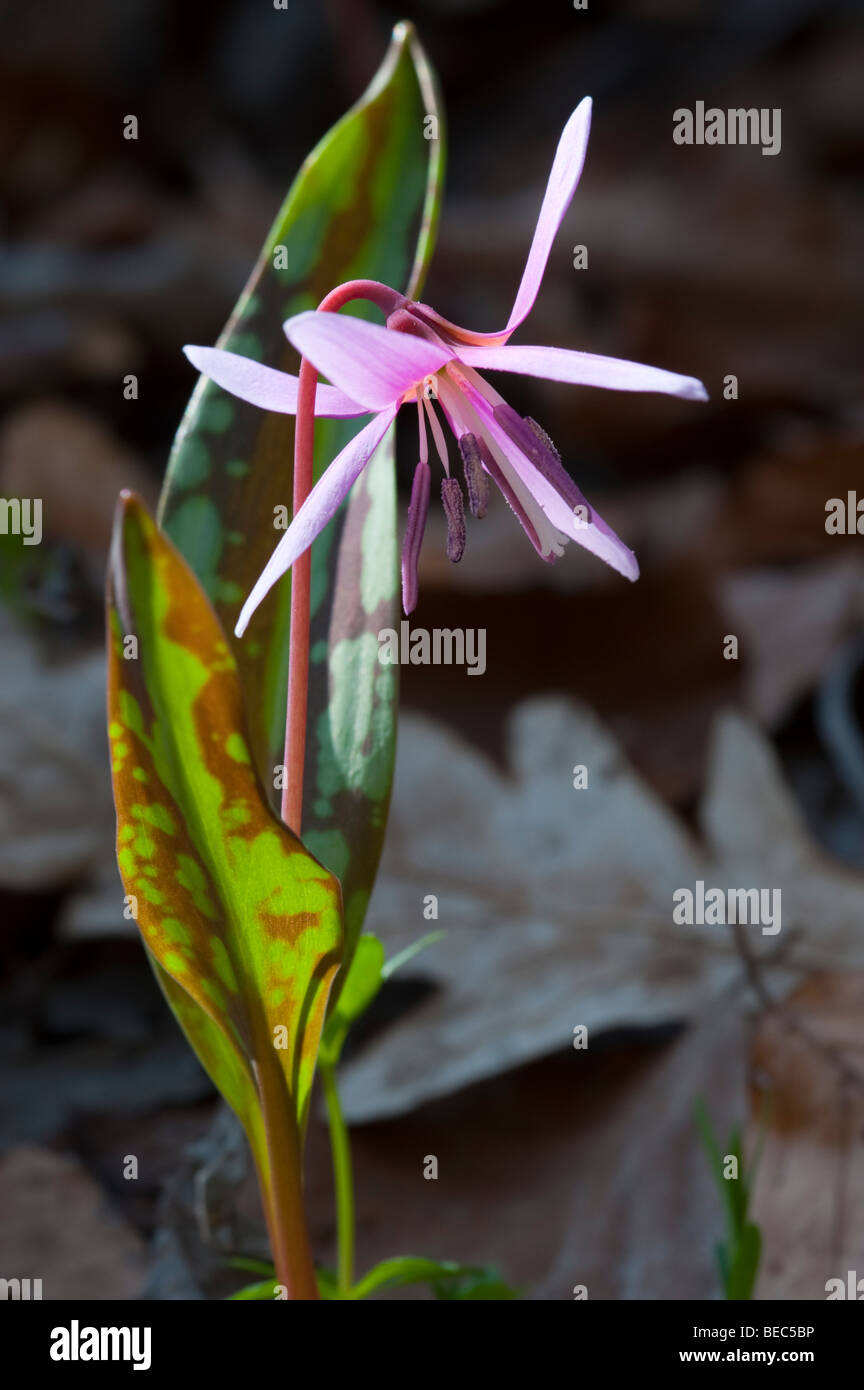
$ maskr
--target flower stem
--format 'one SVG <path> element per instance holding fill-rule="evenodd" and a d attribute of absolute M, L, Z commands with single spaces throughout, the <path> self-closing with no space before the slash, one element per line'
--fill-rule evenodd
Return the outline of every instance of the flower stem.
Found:
<path fill-rule="evenodd" d="M 354 1280 L 355 1215 L 354 1206 L 353 1175 L 350 1141 L 342 1110 L 334 1068 L 322 1065 L 320 1070 L 328 1116 L 333 1167 L 337 1214 L 338 1248 L 338 1287 L 343 1298 L 351 1291 Z"/>
<path fill-rule="evenodd" d="M 284 1286 L 289 1300 L 318 1300 L 319 1294 L 307 1229 L 302 1186 L 302 1159 L 300 1138 L 292 1101 L 283 1073 L 266 1038 L 259 1050 L 260 1059 L 254 1066 L 266 1142 L 268 1171 L 262 1175 L 262 1191 L 277 1281 Z"/>
<path fill-rule="evenodd" d="M 265 1040 L 256 1074 L 269 1162 L 268 1182 L 265 1187 L 265 1208 L 278 1283 L 285 1284 L 289 1299 L 318 1299 L 319 1293 L 306 1225 L 302 1187 L 302 1146 L 290 1093 Z M 284 754 L 285 780 L 281 808 L 283 821 L 299 838 L 301 834 L 307 718 L 310 634 L 311 547 L 293 563 L 292 575 L 289 667 Z M 333 1075 L 322 1069 L 330 1121 L 336 1183 L 340 1248 L 339 1263 L 340 1289 L 349 1290 L 353 1281 L 354 1211 L 350 1148 Z M 295 435 L 293 494 L 293 516 L 297 515 L 312 489 L 314 478 L 314 435 L 317 370 L 304 356 L 300 364 Z M 364 298 L 377 305 L 386 316 L 405 304 L 404 296 L 377 282 L 359 279 L 335 288 L 319 305 L 321 311 L 334 312 L 353 299 Z"/>
<path fill-rule="evenodd" d="M 301 833 L 308 694 L 311 578 L 311 546 L 295 562 L 292 568 L 288 690 L 284 760 L 285 776 L 281 810 L 283 822 L 299 837 Z M 312 488 L 314 467 L 314 413 L 317 371 L 304 356 L 300 365 L 296 422 L 293 491 L 293 516 L 297 514 Z"/>
<path fill-rule="evenodd" d="M 282 819 L 297 836 L 301 835 L 308 693 L 310 628 L 311 546 L 292 566 L 292 580 L 288 691 L 284 756 L 285 778 L 282 801 Z M 311 491 L 314 477 L 314 432 L 317 371 L 305 357 L 300 360 L 295 437 L 293 493 L 293 513 L 295 517 Z M 383 284 L 368 280 L 356 280 L 337 287 L 322 300 L 318 311 L 334 312 L 353 299 L 366 299 L 375 304 L 386 314 L 392 313 L 404 303 L 404 297 Z"/>

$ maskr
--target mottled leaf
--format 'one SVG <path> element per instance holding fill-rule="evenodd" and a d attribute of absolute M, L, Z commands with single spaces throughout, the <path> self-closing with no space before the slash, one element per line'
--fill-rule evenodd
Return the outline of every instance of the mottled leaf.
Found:
<path fill-rule="evenodd" d="M 356 277 L 377 279 L 416 295 L 431 253 L 443 164 L 443 124 L 430 71 L 410 25 L 398 25 L 383 66 L 365 95 L 305 160 L 218 345 L 296 374 L 300 361 L 281 331 L 286 317 L 317 305 L 334 286 Z M 313 548 L 311 669 L 303 828 L 303 839 L 344 884 L 348 952 L 359 934 L 382 843 L 393 767 L 397 668 L 378 664 L 377 631 L 394 623 L 399 584 L 392 430 L 336 518 Z M 170 457 L 159 520 L 197 573 L 230 634 L 242 602 L 279 538 L 273 524 L 275 507 L 291 509 L 294 417 L 264 412 L 233 398 L 202 377 L 191 399 Z M 274 807 L 279 801 L 273 770 L 283 759 L 291 579 L 285 578 L 264 602 L 240 643 L 230 636 L 248 708 L 253 759 Z M 322 420 L 316 424 L 316 477 L 364 422 Z M 375 311 L 359 303 L 345 311 L 375 317 Z"/>
<path fill-rule="evenodd" d="M 135 498 L 125 493 L 118 509 L 109 573 L 109 729 L 118 824 L 118 859 L 127 895 L 135 898 L 134 913 L 166 996 L 203 1065 L 243 1121 L 265 1181 L 268 1174 L 263 1129 L 274 1120 L 273 1106 L 290 1105 L 303 1128 L 329 989 L 340 958 L 342 937 L 339 884 L 272 813 L 252 765 L 235 663 L 213 609 L 188 566 Z"/>

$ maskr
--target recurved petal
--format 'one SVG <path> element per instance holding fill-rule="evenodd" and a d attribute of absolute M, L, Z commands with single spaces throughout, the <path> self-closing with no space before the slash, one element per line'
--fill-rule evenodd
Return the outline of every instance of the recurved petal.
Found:
<path fill-rule="evenodd" d="M 277 546 L 243 606 L 235 628 L 235 636 L 242 636 L 254 612 L 278 579 L 288 571 L 298 557 L 305 552 L 335 514 L 353 484 L 381 441 L 396 415 L 398 407 L 392 406 L 374 417 L 334 459 L 312 490 Z"/>
<path fill-rule="evenodd" d="M 295 347 L 340 390 L 369 409 L 382 410 L 401 401 L 402 397 L 453 357 L 452 351 L 415 335 L 390 329 L 345 314 L 309 311 L 288 320 L 283 328 Z"/>
<path fill-rule="evenodd" d="M 469 330 L 444 318 L 431 306 L 419 302 L 413 306 L 414 312 L 448 341 L 477 345 L 502 344 L 525 319 L 533 306 L 543 278 L 554 238 L 568 209 L 582 172 L 590 129 L 592 105 L 591 99 L 586 97 L 573 112 L 562 133 L 550 173 L 522 278 L 507 326 L 501 331 L 486 333 Z"/>
<path fill-rule="evenodd" d="M 534 304 L 545 270 L 554 238 L 568 209 L 582 173 L 590 130 L 592 106 L 591 98 L 585 97 L 571 115 L 562 133 L 550 173 L 521 282 L 505 332 L 510 333 L 524 321 Z"/>
<path fill-rule="evenodd" d="M 187 344 L 182 350 L 194 367 L 232 395 L 268 411 L 296 415 L 298 377 L 263 365 L 252 359 L 221 349 Z M 315 412 L 317 416 L 338 417 L 352 417 L 370 413 L 368 408 L 355 402 L 334 387 L 319 383 L 316 391 Z"/>
<path fill-rule="evenodd" d="M 661 392 L 695 400 L 708 400 L 707 390 L 698 379 L 648 365 L 611 357 L 546 346 L 503 345 L 499 346 L 466 346 L 459 349 L 459 359 L 472 367 L 488 370 L 513 372 L 561 382 L 625 391 Z"/>
<path fill-rule="evenodd" d="M 495 409 L 469 385 L 468 390 L 471 403 L 482 421 L 486 440 L 504 467 L 511 467 L 548 522 L 565 537 L 578 543 L 630 580 L 638 579 L 639 565 L 635 555 L 587 502 L 580 490 L 555 457 L 549 457 L 544 471 L 533 462 L 514 437 L 520 431 L 503 428 L 500 409 Z M 527 448 L 535 448 L 539 442 L 534 440 Z"/>

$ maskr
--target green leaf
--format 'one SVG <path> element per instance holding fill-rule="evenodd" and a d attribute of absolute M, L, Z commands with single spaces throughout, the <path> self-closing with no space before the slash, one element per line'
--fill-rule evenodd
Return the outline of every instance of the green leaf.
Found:
<path fill-rule="evenodd" d="M 727 1277 L 726 1296 L 728 1300 L 751 1300 L 760 1262 L 762 1242 L 760 1228 L 754 1223 L 747 1223 L 742 1229 L 735 1248 L 734 1261 Z"/>
<path fill-rule="evenodd" d="M 378 938 L 371 934 L 362 934 L 358 941 L 337 1002 L 326 1023 L 321 1040 L 320 1061 L 322 1066 L 335 1067 L 338 1063 L 347 1033 L 351 1025 L 368 1007 L 381 988 L 384 959 L 384 947 Z"/>
<path fill-rule="evenodd" d="M 316 1272 L 322 1300 L 360 1301 L 381 1290 L 417 1284 L 430 1284 L 438 1300 L 511 1300 L 520 1297 L 519 1291 L 506 1284 L 495 1269 L 460 1265 L 454 1262 L 442 1262 L 420 1257 L 395 1257 L 383 1261 L 371 1270 L 344 1297 L 339 1291 L 336 1278 L 331 1271 L 320 1268 Z M 270 1266 L 270 1277 L 244 1287 L 229 1297 L 234 1300 L 272 1300 L 278 1287 Z M 230 1261 L 235 1267 L 248 1269 L 252 1272 L 268 1272 L 268 1268 L 263 1262 L 239 1260 Z"/>
<path fill-rule="evenodd" d="M 338 1301 L 342 1298 L 337 1276 L 333 1271 L 318 1266 L 316 1273 L 319 1291 L 321 1299 L 327 1301 Z"/>
<path fill-rule="evenodd" d="M 218 345 L 296 374 L 300 361 L 281 330 L 286 317 L 316 305 L 336 285 L 357 277 L 377 279 L 416 297 L 432 253 L 444 161 L 444 135 L 434 79 L 411 26 L 401 23 L 371 88 L 306 158 Z M 312 548 L 312 633 L 303 840 L 344 885 L 347 961 L 359 936 L 382 845 L 393 770 L 398 668 L 379 664 L 377 632 L 395 623 L 399 582 L 396 494 L 391 431 L 331 525 Z M 202 377 L 193 394 L 170 457 L 159 520 L 195 570 L 230 635 L 246 595 L 280 537 L 273 527 L 274 507 L 291 507 L 294 420 L 239 402 Z M 247 705 L 253 761 L 275 807 L 274 768 L 283 762 L 291 579 L 284 579 L 264 602 L 240 643 L 230 636 Z M 316 478 L 364 422 L 316 421 Z M 424 138 L 429 115 L 438 121 L 437 139 Z M 284 247 L 287 269 L 275 268 L 275 247 Z M 345 310 L 374 318 L 376 311 L 358 303 Z"/>
<path fill-rule="evenodd" d="M 386 981 L 418 955 L 433 945 L 444 939 L 446 935 L 444 931 L 438 930 L 427 934 L 402 950 L 393 957 L 386 961 L 381 970 L 382 979 Z"/>
<path fill-rule="evenodd" d="M 737 1159 L 738 1179 L 727 1179 L 724 1174 L 724 1161 L 703 1100 L 698 1098 L 695 1106 L 696 1120 L 725 1212 L 727 1239 L 714 1247 L 725 1295 L 728 1300 L 749 1300 L 752 1296 L 761 1256 L 761 1233 L 757 1225 L 747 1220 L 752 1182 L 758 1161 L 748 1170 L 745 1165 L 741 1134 L 738 1128 L 732 1130 L 725 1152 Z"/>
<path fill-rule="evenodd" d="M 735 1185 L 733 1181 L 724 1177 L 724 1160 L 704 1102 L 701 1097 L 696 1100 L 694 1108 L 701 1139 L 710 1163 L 712 1173 L 725 1214 L 728 1238 L 734 1241 L 738 1228 L 738 1214 L 737 1197 L 732 1189 Z M 743 1170 L 739 1159 L 739 1176 Z"/>
<path fill-rule="evenodd" d="M 275 1269 L 272 1261 L 265 1260 L 242 1256 L 236 1256 L 227 1259 L 225 1263 L 230 1267 L 241 1271 L 258 1274 L 275 1282 Z"/>
<path fill-rule="evenodd" d="M 351 1026 L 368 1008 L 386 980 L 425 949 L 443 939 L 446 934 L 442 931 L 436 931 L 426 935 L 385 962 L 383 944 L 371 933 L 362 934 L 359 939 L 336 1004 L 325 1025 L 319 1057 L 321 1065 L 333 1068 L 338 1064 L 347 1034 Z"/>
<path fill-rule="evenodd" d="M 162 988 L 203 1065 L 245 1125 L 265 1186 L 269 1173 L 265 1128 L 291 1112 L 303 1131 L 329 989 L 340 958 L 342 935 L 339 884 L 271 812 L 252 765 L 235 663 L 212 608 L 192 572 L 135 498 L 125 493 L 119 505 L 109 570 L 109 731 L 118 826 L 118 860 L 127 894 Z"/>
<path fill-rule="evenodd" d="M 229 1300 L 238 1301 L 265 1301 L 274 1299 L 277 1285 L 275 1279 L 271 1278 L 245 1286 L 229 1296 Z"/>
<path fill-rule="evenodd" d="M 520 1298 L 522 1292 L 515 1289 L 502 1280 L 497 1270 L 491 1268 L 469 1273 L 446 1282 L 435 1283 L 435 1297 L 440 1301 L 508 1301 Z"/>
<path fill-rule="evenodd" d="M 258 1301 L 276 1297 L 276 1290 L 279 1286 L 274 1271 L 274 1266 L 266 1264 L 260 1259 L 232 1259 L 228 1262 L 236 1269 L 246 1269 L 254 1275 L 268 1275 L 258 1283 L 248 1284 L 234 1294 L 228 1294 L 229 1300 Z M 333 1302 L 343 1296 L 339 1292 L 339 1284 L 331 1270 L 318 1268 L 314 1273 L 318 1280 L 318 1292 L 324 1300 Z"/>
<path fill-rule="evenodd" d="M 485 1271 L 478 1267 L 464 1266 L 451 1262 L 441 1262 L 421 1257 L 406 1256 L 387 1259 L 378 1264 L 357 1282 L 346 1297 L 353 1301 L 361 1300 L 382 1289 L 421 1283 L 435 1284 L 455 1279 L 484 1276 Z"/>

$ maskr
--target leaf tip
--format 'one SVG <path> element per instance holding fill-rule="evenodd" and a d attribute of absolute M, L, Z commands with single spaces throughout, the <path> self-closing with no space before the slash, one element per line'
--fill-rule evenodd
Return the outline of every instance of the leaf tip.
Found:
<path fill-rule="evenodd" d="M 417 38 L 417 33 L 416 28 L 413 22 L 409 20 L 401 20 L 394 25 L 392 32 L 392 41 L 394 45 L 404 46 Z"/>
<path fill-rule="evenodd" d="M 140 533 L 144 530 L 149 519 L 146 507 L 140 496 L 131 489 L 123 488 L 118 495 L 117 503 L 115 508 L 112 555 L 112 560 L 117 554 L 117 547 L 122 547 L 131 528 Z"/>
<path fill-rule="evenodd" d="M 107 589 L 109 604 L 118 608 L 128 621 L 128 610 L 126 576 L 129 540 L 133 537 L 143 537 L 153 525 L 143 501 L 132 489 L 124 488 L 119 493 L 115 509 L 113 530 L 107 572 Z"/>

